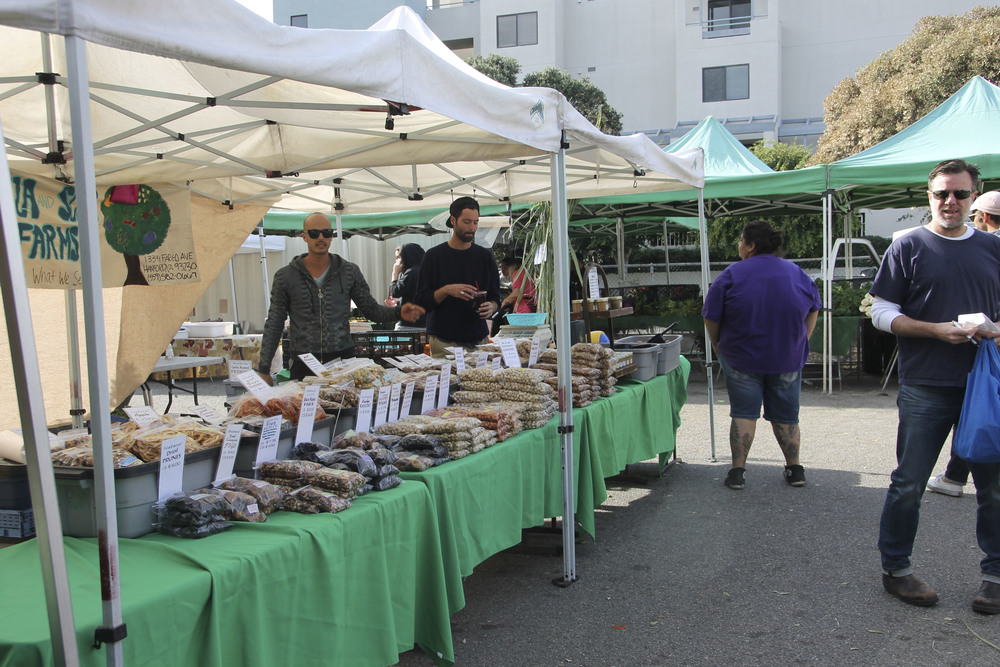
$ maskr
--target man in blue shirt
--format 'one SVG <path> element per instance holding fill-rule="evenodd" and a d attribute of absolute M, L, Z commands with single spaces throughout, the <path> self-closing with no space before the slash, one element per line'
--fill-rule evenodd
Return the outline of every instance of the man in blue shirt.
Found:
<path fill-rule="evenodd" d="M 972 340 L 991 345 L 996 334 L 979 332 L 974 325 L 964 329 L 953 324 L 959 314 L 983 312 L 993 320 L 1000 314 L 1000 238 L 967 227 L 965 223 L 978 186 L 979 169 L 961 160 L 940 162 L 929 174 L 928 195 L 932 218 L 928 224 L 894 241 L 885 256 L 870 293 L 876 298 L 871 312 L 874 326 L 897 335 L 900 386 L 898 396 L 897 468 L 892 472 L 880 522 L 879 542 L 885 590 L 904 602 L 924 607 L 937 603 L 938 593 L 914 575 L 910 558 L 918 526 L 921 497 L 944 442 L 958 420 L 964 397 L 967 378 L 977 352 Z M 977 613 L 1000 614 L 1000 463 L 984 464 L 969 463 L 978 498 L 977 540 L 985 555 L 981 561 L 982 583 L 971 604 Z"/>

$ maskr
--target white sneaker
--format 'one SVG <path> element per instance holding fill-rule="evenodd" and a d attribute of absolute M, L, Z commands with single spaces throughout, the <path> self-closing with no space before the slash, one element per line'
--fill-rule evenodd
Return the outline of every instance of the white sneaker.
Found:
<path fill-rule="evenodd" d="M 963 484 L 959 484 L 946 478 L 944 473 L 930 479 L 927 484 L 927 489 L 933 492 L 954 497 L 963 497 Z"/>

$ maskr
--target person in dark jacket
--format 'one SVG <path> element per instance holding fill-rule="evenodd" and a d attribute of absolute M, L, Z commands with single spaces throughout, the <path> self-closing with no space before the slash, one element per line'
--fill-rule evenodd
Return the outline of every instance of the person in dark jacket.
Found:
<path fill-rule="evenodd" d="M 358 266 L 328 251 L 333 234 L 329 219 L 324 214 L 314 213 L 304 219 L 302 236 L 308 246 L 308 252 L 295 258 L 286 266 L 276 272 L 271 292 L 270 306 L 263 333 L 258 371 L 267 382 L 273 382 L 269 373 L 272 359 L 280 341 L 286 317 L 290 320 L 291 378 L 297 380 L 312 373 L 299 358 L 298 354 L 311 353 L 322 362 L 337 358 L 347 358 L 355 356 L 349 321 L 352 300 L 366 317 L 376 321 L 404 320 L 414 322 L 424 314 L 424 308 L 412 303 L 392 308 L 379 304 L 374 298 Z"/>
<path fill-rule="evenodd" d="M 393 266 L 390 294 L 399 304 L 414 303 L 416 294 L 419 271 L 425 252 L 422 247 L 414 243 L 407 243 L 400 247 L 398 256 Z M 396 330 L 419 329 L 424 329 L 426 318 L 422 316 L 416 322 L 411 324 L 401 320 L 396 325 Z"/>

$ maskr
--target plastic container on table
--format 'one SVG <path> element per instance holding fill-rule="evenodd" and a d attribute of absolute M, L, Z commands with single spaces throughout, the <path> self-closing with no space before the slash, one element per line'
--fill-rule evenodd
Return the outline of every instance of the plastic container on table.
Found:
<path fill-rule="evenodd" d="M 633 353 L 633 362 L 638 368 L 630 374 L 633 380 L 648 381 L 657 375 L 657 365 L 661 347 L 657 344 L 652 344 L 641 342 L 630 342 L 626 339 L 620 339 L 614 343 L 613 348 L 617 350 L 627 350 Z"/>
<path fill-rule="evenodd" d="M 314 423 L 311 441 L 325 444 L 329 444 L 335 434 L 335 424 L 337 433 L 352 427 L 356 414 L 356 409 L 346 409 L 341 412 L 339 423 L 336 418 L 336 413 Z M 251 436 L 243 436 L 240 441 L 233 467 L 233 473 L 239 477 L 254 478 L 254 464 L 256 460 L 259 442 L 259 433 Z M 295 443 L 297 427 L 291 426 L 280 431 L 275 459 L 280 460 L 289 458 Z"/>
<path fill-rule="evenodd" d="M 216 338 L 232 336 L 235 326 L 235 322 L 185 322 L 183 326 L 188 338 Z"/>
<path fill-rule="evenodd" d="M 116 512 L 119 537 L 128 538 L 138 537 L 154 531 L 152 506 L 158 499 L 159 460 L 139 465 L 114 469 Z M 97 537 L 96 505 L 93 468 L 60 467 L 56 466 L 54 472 L 60 515 L 64 535 L 75 537 Z M 187 490 L 200 488 L 210 485 L 217 471 L 220 448 L 216 447 L 186 454 L 183 473 L 183 488 Z"/>
<path fill-rule="evenodd" d="M 30 491 L 26 464 L 12 462 L 8 463 L 0 461 L 0 510 L 23 510 L 31 507 Z"/>
<path fill-rule="evenodd" d="M 659 350 L 656 375 L 664 375 L 677 368 L 679 364 L 680 346 L 683 336 L 678 334 L 663 335 L 664 343 L 657 343 Z M 653 335 L 634 335 L 618 339 L 615 345 L 616 349 L 633 349 L 627 346 L 648 344 Z"/>

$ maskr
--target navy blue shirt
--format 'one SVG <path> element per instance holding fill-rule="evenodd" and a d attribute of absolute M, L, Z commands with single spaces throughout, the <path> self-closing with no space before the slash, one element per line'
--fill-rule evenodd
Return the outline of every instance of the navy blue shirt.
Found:
<path fill-rule="evenodd" d="M 447 242 L 427 250 L 421 265 L 417 286 L 415 302 L 427 309 L 426 329 L 428 333 L 446 341 L 462 343 L 475 343 L 488 337 L 489 331 L 487 321 L 479 317 L 471 301 L 464 300 L 448 295 L 439 305 L 434 298 L 434 292 L 444 285 L 458 283 L 471 285 L 487 292 L 486 301 L 493 301 L 499 309 L 500 300 L 498 268 L 491 252 L 475 244 L 464 250 L 453 249 Z"/>
<path fill-rule="evenodd" d="M 961 314 L 981 312 L 996 322 L 1000 308 L 1000 238 L 977 230 L 965 239 L 946 239 L 922 227 L 895 240 L 886 252 L 871 290 L 872 294 L 900 306 L 902 314 L 919 321 L 938 322 L 954 321 Z M 969 342 L 956 345 L 930 338 L 897 336 L 899 375 L 902 384 L 965 387 L 976 353 L 976 347 Z"/>

